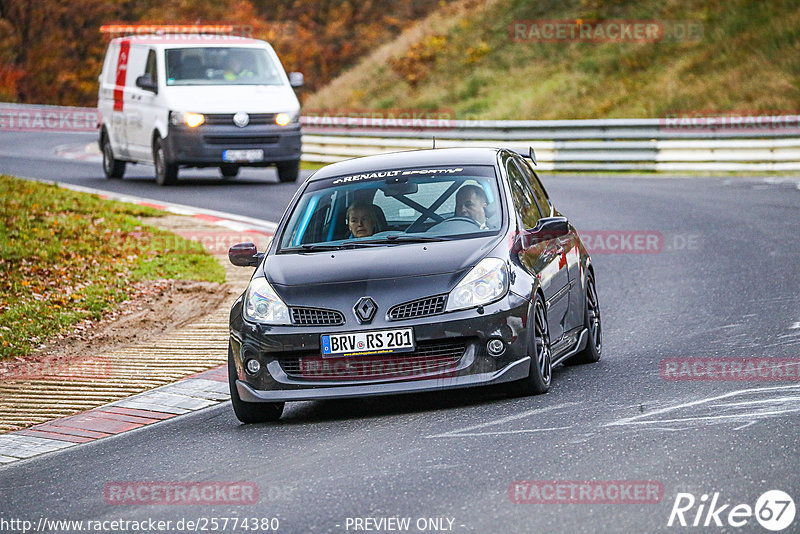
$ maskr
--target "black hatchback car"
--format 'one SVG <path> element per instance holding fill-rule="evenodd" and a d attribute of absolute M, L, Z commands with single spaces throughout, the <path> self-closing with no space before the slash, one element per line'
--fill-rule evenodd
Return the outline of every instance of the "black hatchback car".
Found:
<path fill-rule="evenodd" d="M 550 385 L 553 364 L 597 362 L 601 354 L 602 331 L 592 263 L 573 226 L 554 207 L 528 160 L 509 150 L 488 148 L 423 150 L 372 156 L 336 163 L 320 169 L 299 188 L 281 220 L 267 252 L 259 253 L 251 242 L 232 246 L 228 256 L 235 265 L 257 267 L 246 291 L 235 301 L 230 315 L 229 374 L 232 402 L 237 418 L 246 423 L 278 420 L 286 401 L 343 398 L 439 390 L 505 383 L 514 394 L 546 393 Z"/>

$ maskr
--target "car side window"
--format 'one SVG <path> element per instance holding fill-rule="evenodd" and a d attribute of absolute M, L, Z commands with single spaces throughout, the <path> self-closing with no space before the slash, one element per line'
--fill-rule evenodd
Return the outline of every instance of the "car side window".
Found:
<path fill-rule="evenodd" d="M 157 68 L 156 59 L 156 53 L 152 48 L 148 53 L 145 69 L 145 74 L 149 74 L 152 80 L 156 84 L 158 84 Z"/>
<path fill-rule="evenodd" d="M 525 228 L 533 228 L 541 216 L 537 203 L 528 181 L 513 159 L 509 158 L 506 162 L 506 167 L 512 194 L 513 201 L 517 212 Z"/>
<path fill-rule="evenodd" d="M 530 186 L 543 217 L 550 217 L 552 210 L 548 197 L 541 183 L 528 164 L 526 160 L 516 160 L 517 163 Z"/>

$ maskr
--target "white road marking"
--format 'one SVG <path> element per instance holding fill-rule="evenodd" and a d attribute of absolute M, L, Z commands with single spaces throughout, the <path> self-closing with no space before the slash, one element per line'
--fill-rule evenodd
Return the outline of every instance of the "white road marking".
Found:
<path fill-rule="evenodd" d="M 513 421 L 546 412 L 576 405 L 580 403 L 575 402 L 571 402 L 542 408 L 535 408 L 521 413 L 508 416 L 492 421 L 469 426 L 461 429 L 453 430 L 440 434 L 425 436 L 427 439 L 447 437 L 457 437 L 466 436 L 471 431 L 491 426 L 500 425 Z M 512 431 L 502 431 L 479 433 L 475 433 L 471 435 L 493 435 L 507 433 L 514 433 L 551 430 L 558 430 L 564 428 L 548 428 L 546 429 L 531 429 Z"/>
<path fill-rule="evenodd" d="M 794 402 L 788 401 L 797 401 L 800 397 L 780 395 L 781 393 L 791 393 L 800 389 L 800 385 L 788 385 L 786 386 L 762 387 L 739 390 L 711 397 L 684 403 L 643 414 L 625 418 L 603 425 L 604 427 L 638 425 L 660 425 L 672 423 L 714 422 L 715 421 L 738 420 L 753 424 L 756 419 L 775 416 L 780 416 L 800 411 Z M 689 409 L 697 407 L 711 409 L 729 407 L 752 407 L 756 409 L 756 405 L 770 405 L 768 410 L 763 409 L 730 414 L 701 415 L 691 411 L 686 417 L 659 418 L 659 416 L 685 409 Z M 779 396 L 772 398 L 748 400 L 730 403 L 715 403 L 718 401 L 742 395 L 755 394 L 767 394 L 777 392 Z M 737 428 L 746 428 L 747 424 Z"/>

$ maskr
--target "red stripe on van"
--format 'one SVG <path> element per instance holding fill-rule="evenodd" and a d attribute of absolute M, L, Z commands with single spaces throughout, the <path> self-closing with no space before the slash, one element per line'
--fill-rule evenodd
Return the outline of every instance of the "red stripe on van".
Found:
<path fill-rule="evenodd" d="M 120 43 L 120 48 L 116 71 L 116 86 L 114 90 L 114 111 L 122 111 L 124 103 L 124 87 L 126 83 L 127 66 L 130 50 L 130 40 L 122 40 Z"/>

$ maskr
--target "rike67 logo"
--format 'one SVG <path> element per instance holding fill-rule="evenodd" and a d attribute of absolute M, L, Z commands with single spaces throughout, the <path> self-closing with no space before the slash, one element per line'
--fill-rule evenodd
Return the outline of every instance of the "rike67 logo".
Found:
<path fill-rule="evenodd" d="M 716 492 L 712 495 L 704 494 L 698 499 L 691 493 L 678 493 L 672 508 L 668 521 L 667 526 L 700 527 L 742 527 L 749 524 L 754 517 L 763 528 L 772 531 L 781 531 L 793 524 L 796 512 L 795 504 L 791 496 L 780 490 L 768 490 L 756 500 L 754 508 L 745 503 L 733 505 L 729 502 L 725 503 L 720 499 L 720 493 Z"/>

